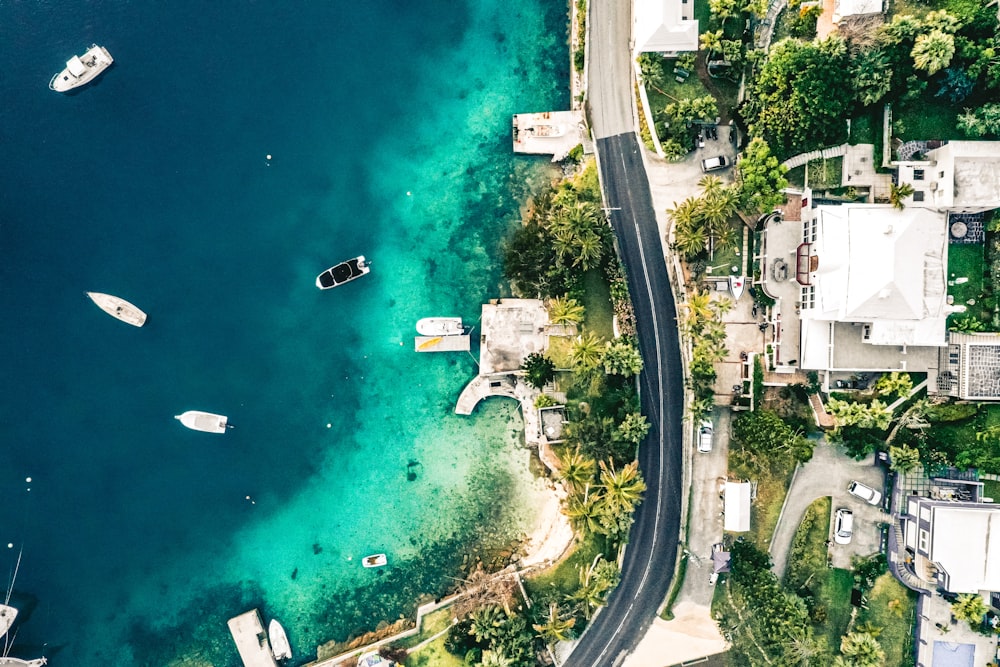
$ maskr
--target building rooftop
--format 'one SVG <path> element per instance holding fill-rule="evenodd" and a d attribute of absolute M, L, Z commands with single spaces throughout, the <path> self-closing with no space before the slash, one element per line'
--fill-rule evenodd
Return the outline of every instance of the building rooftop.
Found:
<path fill-rule="evenodd" d="M 529 354 L 546 352 L 548 316 L 542 300 L 528 299 L 500 299 L 482 306 L 480 358 L 479 374 L 483 376 L 498 373 L 507 373 L 519 370 L 522 362 Z"/>
<path fill-rule="evenodd" d="M 985 504 L 976 505 L 964 504 L 936 504 L 933 508 L 933 532 L 929 554 L 932 561 L 947 573 L 949 580 L 948 590 L 958 593 L 1000 590 L 1000 506 Z"/>
<path fill-rule="evenodd" d="M 633 34 L 636 53 L 652 52 L 667 53 L 675 53 L 685 51 L 697 51 L 699 46 L 699 22 L 693 19 L 694 3 L 683 3 L 679 0 L 636 0 L 634 7 L 635 24 Z"/>

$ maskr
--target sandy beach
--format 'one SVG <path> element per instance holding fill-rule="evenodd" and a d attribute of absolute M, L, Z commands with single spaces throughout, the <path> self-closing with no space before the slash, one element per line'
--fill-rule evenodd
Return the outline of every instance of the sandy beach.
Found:
<path fill-rule="evenodd" d="M 525 544 L 525 556 L 521 560 L 521 567 L 526 568 L 555 562 L 567 551 L 574 541 L 575 535 L 567 517 L 560 511 L 561 502 L 566 493 L 561 485 L 550 484 L 545 496 L 545 502 L 540 512 L 537 525 Z"/>

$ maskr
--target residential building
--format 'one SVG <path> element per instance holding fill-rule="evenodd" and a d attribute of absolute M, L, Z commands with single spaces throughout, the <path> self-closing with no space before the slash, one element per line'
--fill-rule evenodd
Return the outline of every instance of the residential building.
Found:
<path fill-rule="evenodd" d="M 633 32 L 635 56 L 644 53 L 660 53 L 666 56 L 675 56 L 682 52 L 697 51 L 699 47 L 699 23 L 694 17 L 694 0 L 636 0 L 634 4 L 635 23 Z"/>
<path fill-rule="evenodd" d="M 924 207 L 951 213 L 975 213 L 1000 208 L 1000 141 L 950 141 L 938 147 L 926 151 L 924 160 L 901 162 L 897 165 L 899 185 L 908 184 L 913 187 L 914 193 L 904 201 L 906 205 Z"/>

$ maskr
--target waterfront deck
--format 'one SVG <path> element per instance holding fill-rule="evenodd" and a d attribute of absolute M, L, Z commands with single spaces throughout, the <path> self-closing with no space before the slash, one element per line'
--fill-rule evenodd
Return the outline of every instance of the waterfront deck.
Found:
<path fill-rule="evenodd" d="M 464 335 L 430 336 L 416 336 L 414 340 L 415 348 L 416 352 L 448 352 L 465 351 L 467 352 L 471 350 L 471 335 Z"/>
<path fill-rule="evenodd" d="M 540 154 L 553 154 L 552 162 L 557 162 L 566 158 L 571 150 L 584 142 L 583 116 L 581 111 L 554 111 L 552 112 L 517 114 L 513 116 L 513 149 L 515 153 Z"/>
<path fill-rule="evenodd" d="M 228 625 L 241 659 L 245 667 L 278 667 L 273 657 L 271 647 L 258 610 L 254 609 L 228 620 Z"/>

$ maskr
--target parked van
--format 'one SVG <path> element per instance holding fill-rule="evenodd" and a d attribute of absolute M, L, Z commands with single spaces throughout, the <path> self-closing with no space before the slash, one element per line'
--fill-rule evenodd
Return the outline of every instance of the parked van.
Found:
<path fill-rule="evenodd" d="M 700 425 L 699 429 L 698 438 L 697 449 L 699 453 L 707 453 L 711 452 L 713 443 L 713 435 L 714 431 L 712 423 L 710 420 L 703 420 Z"/>
<path fill-rule="evenodd" d="M 708 172 L 725 168 L 730 164 L 725 156 L 716 156 L 702 160 L 701 164 L 703 172 Z"/>

